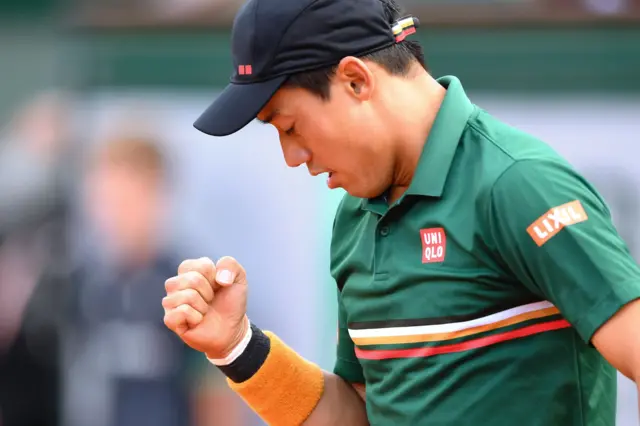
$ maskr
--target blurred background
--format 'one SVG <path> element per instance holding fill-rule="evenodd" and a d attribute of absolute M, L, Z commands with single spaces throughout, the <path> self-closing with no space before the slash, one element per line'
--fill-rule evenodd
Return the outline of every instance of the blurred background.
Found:
<path fill-rule="evenodd" d="M 332 368 L 335 343 L 335 288 L 328 271 L 328 249 L 332 219 L 342 192 L 328 192 L 322 178 L 310 178 L 305 170 L 286 169 L 274 130 L 255 124 L 222 142 L 198 133 L 191 124 L 227 82 L 230 74 L 229 29 L 240 0 L 1 0 L 0 5 L 0 426 L 240 426 L 261 424 L 226 388 L 220 376 L 197 354 L 182 345 L 162 325 L 163 282 L 186 257 L 233 255 L 246 266 L 251 284 L 249 315 L 258 325 L 276 331 L 299 352 L 328 369 Z M 609 202 L 617 226 L 636 257 L 640 257 L 640 144 L 640 0 L 403 0 L 406 8 L 423 22 L 418 33 L 434 76 L 458 75 L 473 101 L 507 122 L 535 134 L 553 145 L 593 182 Z M 637 392 L 631 382 L 621 377 L 618 398 L 619 426 L 638 426 Z"/>

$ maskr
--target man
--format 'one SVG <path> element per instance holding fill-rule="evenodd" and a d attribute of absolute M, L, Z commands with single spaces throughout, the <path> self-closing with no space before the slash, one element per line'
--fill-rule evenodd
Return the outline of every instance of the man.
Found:
<path fill-rule="evenodd" d="M 228 378 L 229 385 L 270 425 L 326 425 L 615 425 L 615 372 L 609 363 L 633 380 L 640 380 L 640 269 L 611 223 L 608 208 L 596 191 L 546 144 L 502 123 L 471 103 L 455 76 L 434 80 L 426 71 L 419 46 L 405 38 L 416 30 L 416 19 L 403 16 L 391 0 L 250 0 L 240 11 L 233 25 L 232 48 L 236 71 L 230 85 L 194 125 L 201 131 L 219 137 L 238 131 L 255 117 L 277 128 L 285 159 L 292 168 L 306 163 L 311 174 L 328 173 L 328 186 L 347 190 L 335 217 L 330 264 L 339 292 L 339 336 L 337 361 L 333 373 L 323 371 L 297 354 L 272 333 L 262 331 L 245 317 L 247 278 L 243 267 L 233 258 L 186 260 L 166 285 L 165 324 L 192 347 L 204 353 Z"/>
<path fill-rule="evenodd" d="M 178 263 L 167 242 L 169 164 L 157 142 L 145 137 L 123 135 L 116 137 L 99 146 L 88 165 L 82 200 L 84 204 L 88 228 L 79 230 L 85 243 L 94 243 L 95 247 L 79 247 L 79 264 L 72 277 L 72 296 L 65 329 L 65 425 L 122 426 L 148 424 L 159 426 L 237 424 L 238 404 L 234 404 L 234 395 L 208 374 L 206 382 L 202 377 L 202 357 L 193 358 L 194 351 L 175 338 L 161 322 L 162 310 L 160 304 L 164 291 L 161 283 L 173 274 Z M 86 239 L 87 230 L 96 237 Z"/>

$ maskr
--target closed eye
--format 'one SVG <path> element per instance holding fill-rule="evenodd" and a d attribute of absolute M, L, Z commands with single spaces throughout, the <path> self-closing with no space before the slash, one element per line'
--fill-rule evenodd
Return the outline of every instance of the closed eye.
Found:
<path fill-rule="evenodd" d="M 292 127 L 284 132 L 288 135 L 293 135 L 295 132 L 295 128 L 293 125 Z"/>

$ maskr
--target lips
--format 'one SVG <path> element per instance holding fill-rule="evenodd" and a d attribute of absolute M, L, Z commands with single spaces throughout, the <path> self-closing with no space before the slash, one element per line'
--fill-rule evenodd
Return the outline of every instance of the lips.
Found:
<path fill-rule="evenodd" d="M 328 170 L 310 170 L 309 172 L 311 176 L 317 176 L 321 174 L 327 173 L 329 176 L 329 177 L 331 176 L 333 172 Z"/>
<path fill-rule="evenodd" d="M 330 172 L 328 175 L 327 181 L 327 185 L 330 189 L 334 189 L 338 187 L 338 182 L 336 182 L 336 180 L 332 178 L 333 176 L 333 172 Z"/>

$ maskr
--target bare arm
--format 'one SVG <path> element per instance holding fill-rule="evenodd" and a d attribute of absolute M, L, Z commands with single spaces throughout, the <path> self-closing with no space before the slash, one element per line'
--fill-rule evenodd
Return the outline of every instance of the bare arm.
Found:
<path fill-rule="evenodd" d="M 628 304 L 624 307 L 599 329 L 594 335 L 592 340 L 594 345 L 607 360 L 614 367 L 624 375 L 637 383 L 640 379 L 640 335 L 637 331 L 640 320 L 640 299 Z"/>
<path fill-rule="evenodd" d="M 610 363 L 625 376 L 635 381 L 638 388 L 638 393 L 640 398 L 640 335 L 637 331 L 640 320 L 640 299 L 625 306 L 596 332 L 593 338 L 593 344 Z"/>
<path fill-rule="evenodd" d="M 331 373 L 324 372 L 324 390 L 323 395 L 320 401 L 304 424 L 304 426 L 339 426 L 343 425 L 356 426 L 369 426 L 366 413 L 364 399 L 364 386 L 349 384 L 340 377 Z"/>

